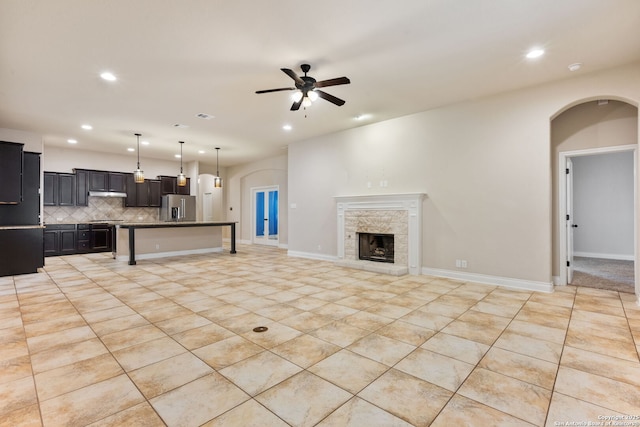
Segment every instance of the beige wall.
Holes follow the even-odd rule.
[[[563,112],[552,120],[551,129],[552,198],[553,249],[552,253],[553,276],[560,276],[559,267],[560,263],[559,254],[560,231],[558,219],[558,165],[559,153],[564,152],[615,146],[638,144],[638,108],[625,102],[611,101],[605,105],[597,105],[597,101],[591,100],[575,106]]]
[[[279,242],[281,246],[287,246],[289,237],[287,201],[288,200],[287,155],[283,154],[247,164],[227,168],[227,179],[224,189],[225,193],[226,221],[238,221],[237,236],[238,240],[251,241],[252,228],[251,223],[252,218],[251,203],[251,189],[256,187],[273,186],[277,185],[279,189]]]
[[[289,204],[297,207],[289,210],[289,250],[319,256],[336,254],[336,209],[333,196],[384,193],[425,192],[423,228],[423,266],[434,269],[455,270],[455,259],[466,259],[469,267],[463,272],[546,283],[552,281],[552,190],[550,124],[553,117],[570,106],[589,98],[626,98],[637,104],[640,99],[640,64],[633,65],[595,74],[573,75],[566,80],[441,108],[291,144],[289,148]],[[387,181],[387,186],[380,187],[380,181]]]
[[[23,131],[4,128],[0,128],[0,141],[19,143],[24,144],[23,151],[42,153],[43,149],[43,143],[41,135],[30,132]]]

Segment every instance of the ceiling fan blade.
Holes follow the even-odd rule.
[[[293,70],[285,68],[281,68],[282,71],[290,77],[297,83],[301,85],[304,85],[305,83]]]
[[[345,101],[332,95],[320,90],[315,90],[319,97],[324,99],[338,106],[341,106],[345,104]]]
[[[340,77],[338,78],[330,79],[316,82],[315,87],[319,88],[323,87],[339,85],[348,84],[350,83],[350,80],[346,77]]]
[[[290,110],[291,111],[295,111],[299,110],[300,107],[302,103],[302,99],[299,100],[301,101],[294,102],[291,107]]]
[[[291,90],[296,90],[296,88],[292,87],[288,87],[290,88],[279,88],[275,89],[263,90],[256,91],[256,94],[268,93],[273,92]]]

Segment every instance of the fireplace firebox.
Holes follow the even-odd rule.
[[[359,239],[359,259],[364,260],[390,263],[394,263],[394,234],[362,233],[358,233]]]

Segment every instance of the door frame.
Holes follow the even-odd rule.
[[[278,203],[277,207],[278,211],[278,218],[280,211],[280,192],[279,185],[271,185],[267,186],[252,187],[250,188],[251,198],[251,244],[258,244],[268,246],[274,246],[279,247],[280,229],[280,224],[278,224],[278,231],[277,238],[272,240],[267,239],[264,241],[256,241],[256,203],[255,201],[256,197],[256,193],[260,192],[264,192],[268,194],[269,191],[274,191],[274,190],[278,192]]]
[[[568,205],[567,194],[567,186],[568,182],[567,177],[566,170],[567,159],[574,157],[629,151],[633,152],[634,163],[633,170],[634,189],[633,193],[634,219],[633,229],[634,237],[634,265],[636,274],[634,274],[635,286],[635,294],[640,297],[640,289],[638,277],[638,239],[637,235],[638,225],[638,190],[637,179],[638,144],[625,145],[560,152],[558,162],[558,219],[559,254],[559,281],[558,285],[562,286],[567,285],[568,277],[568,268],[566,264],[568,257],[568,234],[566,228],[573,220],[572,217],[568,222],[566,219]]]

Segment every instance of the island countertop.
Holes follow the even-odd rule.
[[[235,221],[157,221],[155,222],[123,222],[115,223],[116,227],[125,228],[156,228],[179,227],[187,227],[210,226],[222,226],[236,224],[239,222]]]

